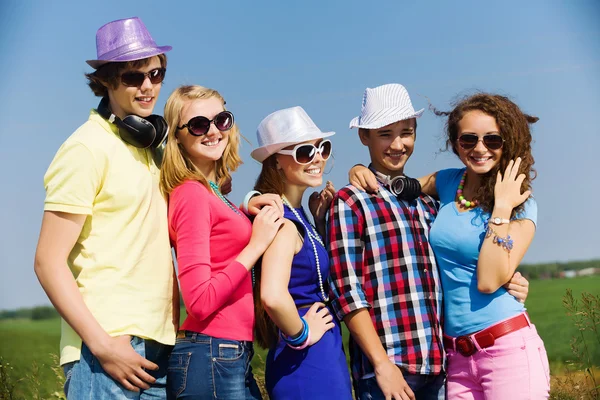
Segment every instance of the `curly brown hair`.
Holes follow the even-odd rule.
[[[540,118],[523,113],[519,107],[507,97],[498,94],[478,93],[466,97],[456,102],[453,110],[449,112],[444,112],[433,109],[435,115],[448,117],[445,128],[446,132],[446,150],[451,148],[455,155],[459,155],[456,149],[459,129],[459,123],[466,113],[474,110],[478,110],[494,118],[505,141],[502,150],[502,155],[499,163],[487,173],[481,177],[481,184],[475,196],[482,210],[491,213],[494,207],[494,189],[498,171],[504,172],[509,162],[519,157],[522,159],[519,169],[519,173],[523,173],[526,177],[522,184],[521,191],[531,190],[531,182],[536,176],[536,172],[533,168],[534,160],[531,149],[532,138],[529,125],[537,122]],[[522,204],[513,210],[512,216],[523,210],[524,205]]]

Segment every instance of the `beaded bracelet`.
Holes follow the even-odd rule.
[[[282,340],[286,342],[289,346],[294,347],[294,348],[303,344],[308,341],[309,331],[308,325],[305,319],[302,316],[301,319],[303,326],[301,333],[297,337],[293,338],[288,337],[280,330],[280,336]]]
[[[493,243],[497,244],[503,248],[508,252],[512,251],[513,245],[513,241],[509,235],[508,234],[506,238],[504,238],[500,236],[488,225],[485,237],[487,238],[492,236],[493,234]]]

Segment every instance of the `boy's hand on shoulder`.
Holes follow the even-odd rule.
[[[356,164],[358,165],[353,166],[349,172],[349,182],[358,189],[372,194],[376,194],[379,190],[379,186],[376,178],[374,174],[366,167],[360,164]]]

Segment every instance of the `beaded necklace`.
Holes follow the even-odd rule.
[[[310,230],[306,225],[303,218],[299,214],[295,208],[291,206],[291,205],[285,197],[286,196],[282,196],[282,200],[285,205],[290,209],[297,219],[301,222],[304,227],[312,246],[316,262],[316,266],[321,294],[322,299],[326,302],[329,302],[329,297],[325,295],[322,276],[320,267],[320,263],[316,246],[315,241],[318,241],[324,248],[324,243],[314,227],[309,222]]]
[[[229,206],[229,208],[233,210],[236,214],[241,215],[237,208],[233,206],[229,200],[222,194],[219,187],[215,182],[209,180],[209,184],[214,193],[227,205]],[[255,282],[255,275],[254,268],[253,266],[251,270],[252,285],[254,288]]]
[[[466,169],[460,181],[456,194],[457,193],[458,200],[461,205],[467,209],[472,208],[470,207],[475,207],[478,205],[478,201],[474,199],[474,200],[470,201],[465,199],[463,195],[463,191],[467,174],[467,173]]]
[[[238,214],[240,214],[237,208],[231,204],[231,203],[221,192],[219,187],[215,182],[211,181],[209,181],[210,186],[215,194],[231,209]]]

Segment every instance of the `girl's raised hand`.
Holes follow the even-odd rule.
[[[494,191],[495,199],[494,198],[495,207],[505,208],[511,210],[518,206],[528,199],[531,193],[530,189],[521,194],[521,186],[526,176],[524,173],[518,174],[521,159],[520,157],[515,160],[511,160],[507,166],[504,175],[499,171],[498,172]]]
[[[264,206],[270,206],[277,210],[280,218],[283,218],[284,213],[284,209],[282,200],[281,196],[274,194],[264,194],[257,196],[251,198],[248,203],[248,214],[252,216],[257,215]]]
[[[272,206],[264,206],[258,213],[253,221],[251,238],[248,246],[252,245],[259,249],[262,254],[265,251],[271,243],[275,237],[284,221],[284,219],[280,215],[280,211],[276,208]]]
[[[327,181],[325,188],[319,193],[315,192],[310,195],[309,200],[309,207],[310,211],[313,216],[316,224],[317,223],[324,220],[335,194],[335,188],[331,182]]]

